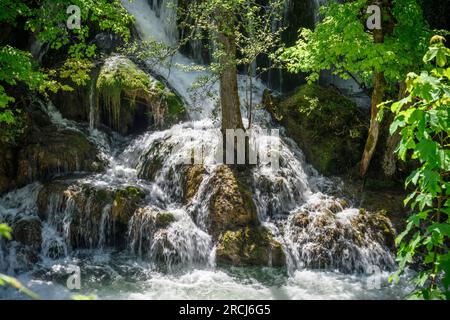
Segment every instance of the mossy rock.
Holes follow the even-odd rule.
[[[159,114],[159,106],[156,99],[156,91],[152,90],[156,81],[137,66],[137,65],[127,58],[115,55],[106,59],[99,73],[96,84],[97,96],[97,108],[100,113],[100,121],[112,129],[122,134],[135,133],[137,128],[144,129],[148,127],[156,117],[149,117],[149,114],[155,115]]]
[[[218,238],[224,231],[231,230],[235,230],[241,227],[250,226],[258,226],[260,223],[257,217],[256,207],[253,201],[251,192],[243,183],[237,180],[236,175],[227,165],[220,165],[217,169],[210,181],[213,191],[209,205],[209,212],[207,224],[209,233],[213,235],[214,238]]]
[[[360,209],[359,214],[350,221],[355,230],[357,230],[363,234],[367,233],[367,230],[370,229],[374,233],[376,237],[378,242],[386,245],[393,253],[396,247],[395,244],[396,231],[387,215],[386,211],[381,211],[372,213],[367,211],[364,209]]]
[[[126,248],[126,236],[129,222],[142,203],[145,196],[144,192],[139,188],[132,186],[125,187],[117,190],[109,187],[100,187],[87,184],[80,184],[77,179],[60,179],[45,184],[39,193],[37,201],[38,215],[42,220],[56,222],[56,229],[62,229],[61,220],[65,214],[70,213],[69,243],[72,248],[96,248],[102,235],[106,241],[102,244],[119,249]],[[106,226],[105,222],[110,226],[102,230]],[[70,212],[67,212],[68,206],[70,206]],[[104,221],[106,213],[108,215]]]
[[[186,119],[186,112],[182,99],[177,95],[166,87],[162,82],[158,81],[138,67],[136,64],[126,57],[118,55],[113,55],[105,60],[104,64],[100,70],[96,83],[97,95],[97,103],[100,114],[100,120],[109,127],[122,134],[134,133],[146,129],[150,126],[160,128],[167,124],[171,124],[181,119]]]
[[[281,267],[285,266],[286,258],[282,247],[280,243],[274,240],[272,235],[268,229],[261,227],[247,227],[234,231],[228,231],[223,234],[219,240],[216,252],[216,260],[219,265],[248,266],[268,266]]]
[[[198,164],[196,165],[190,165],[185,169],[184,188],[184,198],[185,202],[189,202],[197,193],[200,186],[204,178],[206,171],[205,166]]]
[[[174,214],[169,212],[161,212],[157,214],[155,220],[155,227],[159,229],[163,229],[166,228],[176,220]]]
[[[37,180],[46,181],[56,174],[78,172],[82,171],[89,172],[101,172],[104,168],[104,162],[100,159],[95,145],[91,142],[80,132],[69,130],[58,131],[55,127],[50,126],[41,129],[34,135],[30,135],[18,152],[17,175],[17,184],[21,186]]]
[[[327,175],[344,174],[350,171],[358,164],[364,147],[367,134],[367,118],[355,104],[334,90],[321,87],[317,85],[309,84],[301,86],[291,97],[281,100],[271,97],[266,91],[264,99],[264,104],[274,118],[280,122],[287,129],[287,134],[297,142],[306,156],[307,161],[322,173]]]
[[[141,202],[145,197],[145,193],[141,189],[131,186],[119,190],[115,192],[114,199],[112,209],[112,215],[114,220],[124,225],[128,225],[129,221]]]
[[[154,85],[159,94],[163,99],[166,109],[164,120],[166,123],[171,124],[178,122],[182,120],[187,120],[187,111],[184,103],[182,99],[175,93],[168,88],[166,86],[163,82],[159,81]]]
[[[36,217],[28,217],[30,218],[25,218],[18,221],[13,225],[13,239],[18,242],[31,248],[35,251],[37,255],[41,248],[42,238],[42,227],[40,219]]]

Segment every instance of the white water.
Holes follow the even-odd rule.
[[[49,198],[47,212],[49,217],[42,227],[42,245],[39,264],[24,274],[21,268],[22,261],[17,261],[17,244],[0,243],[0,269],[16,275],[27,285],[46,298],[70,297],[72,293],[64,286],[68,267],[74,264],[81,267],[82,293],[89,294],[93,293],[104,299],[322,299],[403,298],[406,290],[404,286],[396,287],[387,284],[388,273],[381,268],[393,269],[392,255],[368,234],[365,239],[369,245],[359,246],[345,236],[352,230],[351,221],[359,210],[340,208],[324,230],[315,225],[314,220],[327,216],[328,206],[335,204],[337,200],[326,194],[332,183],[321,176],[305,162],[302,152],[294,142],[286,137],[272,138],[260,129],[272,128],[269,116],[262,110],[256,111],[253,128],[259,140],[279,139],[281,160],[280,169],[273,171],[268,165],[258,165],[252,172],[254,199],[261,221],[283,245],[288,259],[288,273],[269,268],[216,268],[214,243],[206,231],[204,221],[208,213],[207,203],[211,195],[208,183],[216,168],[214,163],[205,164],[206,173],[197,193],[188,205],[182,205],[182,184],[183,174],[179,169],[188,151],[194,146],[201,144],[209,146],[206,157],[212,158],[220,140],[213,134],[218,122],[211,118],[217,101],[208,97],[198,100],[192,99],[190,87],[199,75],[207,75],[206,71],[186,72],[178,68],[150,65],[153,71],[160,74],[188,103],[191,122],[176,125],[166,131],[148,132],[130,141],[116,136],[111,139],[93,127],[94,114],[91,110],[89,139],[96,144],[109,164],[106,172],[68,181],[66,191],[52,193]],[[144,190],[147,207],[132,217],[127,230],[128,249],[122,252],[111,252],[106,249],[114,228],[111,219],[111,203],[106,204],[101,210],[100,224],[94,226],[89,219],[94,209],[94,197],[88,197],[82,207],[76,200],[87,188],[107,188],[115,190],[126,186],[136,186]],[[170,10],[161,8],[154,1],[152,10],[147,1],[136,0],[131,4],[124,0],[124,5],[136,18],[136,26],[143,39],[155,39],[172,46],[178,38],[173,25],[163,21],[173,16]],[[30,216],[37,217],[36,197],[43,186],[34,184],[0,198],[0,218],[14,225],[14,221]],[[320,270],[304,268],[314,259],[317,248],[324,250],[315,236],[336,231],[348,253],[345,257],[337,257]],[[86,213],[86,220],[80,221],[87,227],[81,236],[89,245],[90,250],[78,251],[71,250],[70,239],[75,217],[80,210]],[[51,104],[48,111],[53,122],[62,128],[83,131],[77,123],[64,119]],[[294,213],[308,212],[313,221],[308,227],[299,233],[292,223]],[[143,178],[147,163],[157,156],[164,159],[151,182]],[[176,220],[166,229],[155,229],[155,217],[162,212],[171,212]],[[254,79],[255,100],[258,104],[264,87],[258,79]],[[193,65],[192,61],[180,54],[173,56],[174,64]],[[0,297],[21,298],[15,291],[0,289]],[[245,77],[239,77],[240,88],[246,88]],[[245,93],[241,89],[241,101],[245,106]],[[326,254],[333,255],[335,248],[325,250]],[[347,266],[346,274],[336,271]]]

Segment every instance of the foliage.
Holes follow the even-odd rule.
[[[22,30],[33,33],[41,43],[48,44],[49,48],[60,52],[63,61],[57,70],[44,70],[34,61],[30,53],[16,48],[10,44],[0,44],[0,122],[10,127],[14,126],[16,118],[16,111],[9,107],[16,99],[6,91],[6,86],[13,87],[21,83],[25,84],[30,91],[37,91],[44,93],[49,90],[55,92],[61,89],[68,90],[72,88],[58,83],[58,78],[69,78],[77,85],[86,84],[89,79],[89,73],[93,65],[92,60],[97,53],[96,46],[91,41],[97,31],[108,31],[120,35],[126,42],[130,37],[129,25],[132,21],[132,16],[127,13],[120,0],[62,0],[57,2],[48,0],[38,1],[32,6],[28,0],[1,0],[0,5],[0,24],[12,26],[16,30]],[[70,30],[65,26],[69,16],[66,9],[71,5],[77,5],[81,11],[81,28]]]
[[[246,68],[250,84],[248,89],[251,102],[251,76],[267,71],[267,67],[259,70],[253,70],[253,64],[260,56],[272,57],[273,52],[280,46],[283,28],[274,28],[274,21],[282,20],[282,11],[286,0],[274,0],[261,2],[257,0],[209,0],[207,1],[193,1],[184,6],[178,8],[179,25],[185,35],[181,43],[192,41],[201,45],[211,53],[212,61],[210,68],[212,75],[207,78],[201,76],[193,87],[202,88],[200,95],[213,95],[212,85],[229,65],[242,66]],[[219,39],[218,35],[223,35],[231,39],[238,53],[232,57]]]
[[[251,1],[234,0],[210,0],[208,1],[196,1],[189,4],[186,8],[180,7],[178,12],[181,19],[180,27],[186,29],[188,35],[184,40],[211,40],[217,45],[216,35],[221,33],[234,38],[240,55],[236,63],[244,65],[252,63],[258,56],[265,53],[268,54],[280,43],[280,35],[283,29],[273,30],[273,21],[281,19],[281,13],[285,0],[276,0],[262,5],[260,1],[250,0]],[[222,53],[221,50],[216,50],[215,57],[217,60]]]
[[[393,275],[392,280],[398,281],[400,275],[404,273],[407,266],[419,260],[421,268],[412,281],[416,287],[414,297],[429,299],[450,299],[450,256],[449,252],[450,238],[450,183],[449,178],[450,166],[450,67],[447,62],[450,56],[450,50],[443,45],[444,38],[435,36],[429,49],[424,58],[424,62],[433,67],[430,72],[424,71],[419,74],[409,73],[406,81],[408,96],[401,100],[393,103],[389,106],[395,117],[390,129],[391,135],[400,128],[401,140],[396,152],[402,160],[411,159],[415,160],[419,166],[407,179],[405,185],[415,190],[405,199],[405,205],[409,203],[416,212],[408,218],[406,229],[397,237],[399,270]]]
[[[322,7],[320,12],[323,20],[317,24],[314,30],[304,29],[300,30],[300,36],[295,46],[280,51],[280,58],[291,72],[303,72],[310,73],[309,80],[313,81],[318,80],[321,70],[331,70],[335,74],[345,79],[349,78],[351,73],[363,80],[366,84],[370,84],[372,72],[383,72],[388,83],[392,84],[403,79],[407,72],[416,69],[421,65],[421,59],[426,50],[426,44],[429,34],[423,18],[421,9],[416,0],[394,0],[391,13],[395,22],[391,31],[384,30],[385,35],[383,43],[375,43],[371,31],[365,28],[368,15],[363,13],[372,2],[367,0],[357,0],[352,2],[338,3],[333,1]],[[390,18],[384,16],[385,20]]]
[[[12,228],[5,224],[0,224],[0,237],[3,237],[10,240],[12,238],[11,235]]]

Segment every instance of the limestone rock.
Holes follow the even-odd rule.
[[[285,255],[280,243],[274,240],[269,230],[261,226],[259,227],[247,227],[234,231],[226,231],[221,237],[217,246],[216,257],[217,263],[222,265],[245,266],[269,266],[280,267],[285,266]]]
[[[281,123],[287,130],[287,134],[297,142],[305,154],[307,161],[322,173],[328,175],[343,174],[352,170],[357,164],[364,148],[367,131],[366,118],[354,103],[333,90],[314,85],[303,85],[291,96],[283,100],[272,97],[266,92],[264,96],[264,104],[273,117]]]

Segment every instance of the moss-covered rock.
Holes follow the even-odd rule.
[[[178,95],[168,88],[166,86],[163,82],[159,81],[155,83],[155,88],[158,93],[162,98],[165,108],[164,122],[170,124],[178,122],[181,120],[187,120],[187,112],[183,100]]]
[[[81,132],[70,130],[57,130],[54,126],[49,126],[44,128],[40,128],[35,134],[30,134],[18,152],[17,161],[17,185],[22,186],[36,180],[46,181],[56,174],[78,172],[82,171],[89,172],[101,172],[104,168],[104,162],[98,157],[98,151],[93,143],[88,140]]]
[[[159,121],[160,107],[152,90],[155,80],[139,68],[130,60],[121,56],[113,56],[105,60],[104,64],[100,70],[96,84],[98,109],[100,113],[100,120],[109,127],[117,131],[122,134],[127,134],[133,131],[134,128],[139,127],[144,128],[151,124],[154,120]],[[151,120],[149,114],[154,115]]]
[[[241,227],[252,226],[258,226],[259,222],[256,211],[256,207],[253,201],[251,193],[247,187],[237,180],[235,173],[227,165],[221,165],[216,170],[209,183],[213,189],[209,205],[209,214],[207,220],[207,227],[209,232],[214,238],[218,238],[223,232],[230,230],[235,230]]]
[[[38,254],[41,248],[42,236],[42,228],[40,219],[36,217],[29,217],[20,220],[13,224],[13,239],[18,242],[31,248],[32,248],[36,255]]]
[[[155,220],[155,224],[156,228],[160,229],[161,228],[166,228],[172,223],[176,220],[174,214],[170,212],[161,212],[157,214]]]
[[[176,94],[168,89],[162,82],[158,81],[142,70],[134,63],[126,57],[115,55],[105,60],[104,64],[100,70],[96,83],[97,95],[97,103],[100,114],[100,120],[109,127],[123,134],[133,133],[141,129],[145,129],[150,125],[157,127],[161,127],[167,123],[172,123],[186,116],[185,115],[184,103]]]
[[[145,197],[145,195],[143,191],[136,187],[130,186],[123,189],[116,191],[114,195],[114,199],[112,207],[112,214],[113,220],[118,222],[124,225],[127,225],[132,216],[138,207],[140,203]]]
[[[62,231],[65,224],[66,240],[72,248],[95,248],[99,246],[111,246],[121,250],[127,246],[126,237],[128,225],[134,214],[143,203],[144,193],[141,189],[131,186],[118,189],[99,187],[86,184],[80,184],[73,180],[56,180],[44,185],[39,194],[37,202],[39,216],[42,220],[49,221],[58,230]]]
[[[219,265],[248,266],[269,266],[280,267],[285,266],[285,255],[281,244],[275,240],[269,230],[261,226],[259,227],[247,227],[234,231],[228,231],[223,234],[219,240],[216,252],[216,260]]]
[[[198,164],[196,165],[189,165],[186,169],[184,177],[185,181],[184,182],[184,198],[185,202],[189,202],[197,193],[200,186],[204,178],[206,171],[203,165]]]
[[[294,139],[302,149],[308,161],[312,164],[323,174],[343,174],[354,168],[360,159],[364,147],[367,130],[366,117],[355,104],[332,89],[328,89],[315,85],[303,85],[291,96],[281,101],[265,93],[264,104],[271,114],[286,128],[288,135]]]
[[[376,265],[382,270],[391,270],[394,266],[394,257],[395,247],[394,243],[395,231],[390,221],[383,212],[370,213],[365,210],[346,209],[342,207],[338,199],[328,199],[323,205],[315,204],[304,206],[301,211],[294,213],[288,223],[289,233],[302,266],[318,269],[335,269],[345,273],[366,272],[369,265]],[[338,210],[332,208],[342,208]]]
[[[393,252],[395,249],[395,240],[396,232],[390,220],[387,216],[385,211],[381,211],[373,213],[369,212],[364,209],[360,209],[359,214],[350,221],[355,230],[358,230],[361,234],[366,234],[370,231],[378,242],[385,245]]]

